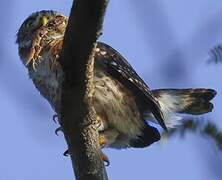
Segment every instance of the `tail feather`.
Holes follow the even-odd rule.
[[[213,104],[209,101],[211,100],[215,97],[216,93],[216,91],[212,89],[206,89],[201,88],[197,89],[161,89],[153,90],[152,92],[153,94],[157,99],[160,105],[164,115],[164,120],[168,128],[172,128],[179,123],[179,121],[183,118],[178,114],[181,113],[190,114],[194,115],[198,115],[206,113],[211,112],[213,108]]]

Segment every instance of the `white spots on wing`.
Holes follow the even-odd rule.
[[[137,83],[140,82],[136,79],[133,80]]]
[[[100,55],[104,55],[102,56],[106,55],[106,53],[108,52],[104,51],[99,52],[102,54]]]
[[[121,57],[117,56],[114,54],[112,54],[106,50],[105,50],[102,48],[96,48],[96,52],[105,57],[107,54],[108,53],[109,53],[107,59],[106,58],[106,63],[111,66],[111,68],[115,69],[119,74],[120,72],[120,76],[122,76],[139,88],[139,89],[145,93],[150,93],[149,90],[149,89],[147,86],[140,78],[130,65],[123,61]]]
[[[115,61],[114,60],[109,63],[114,66],[118,72],[125,76],[130,82],[137,84],[137,85],[140,89],[144,91],[149,92],[148,88],[147,88],[146,84],[144,84],[141,80],[137,78],[139,76],[136,73],[129,68],[125,66],[123,66],[119,64]]]
[[[131,78],[128,78],[129,81],[133,82],[135,81]]]
[[[101,50],[98,48],[96,48],[95,51],[98,52]]]
[[[95,50],[96,52],[102,54],[100,55],[104,56],[108,53],[106,51],[102,51],[100,48],[96,48]]]
[[[112,61],[111,64],[115,66],[119,66],[118,65],[115,61]]]

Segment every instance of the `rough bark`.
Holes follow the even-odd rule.
[[[96,42],[101,32],[104,15],[108,2],[108,0],[74,0],[69,20],[64,39],[64,43],[60,59],[61,64],[65,74],[62,91],[61,114],[61,123],[67,143],[75,175],[77,180],[103,180],[108,179],[103,162],[101,158],[101,152],[98,141],[98,132],[96,126],[96,118],[95,111],[93,107],[92,98],[94,92],[93,79],[94,55],[94,49],[96,45]]]

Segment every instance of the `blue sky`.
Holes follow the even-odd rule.
[[[221,117],[222,97],[222,83],[221,79],[222,65],[206,64],[209,49],[222,42],[222,2],[217,0],[173,0],[169,1],[163,0],[144,0],[140,1],[124,0],[110,0],[104,24],[104,32],[100,40],[112,46],[124,55],[152,89],[171,87],[177,88],[200,87],[209,87],[217,90],[218,94],[215,100],[215,109],[213,113],[207,115],[202,119],[211,119],[222,129]],[[29,79],[26,70],[19,59],[15,42],[15,35],[23,20],[34,11],[45,9],[53,9],[68,15],[72,4],[72,0],[40,0],[36,1],[20,0],[0,1],[1,39],[4,45],[0,47],[0,110],[1,114],[0,147],[0,180],[52,179],[56,180],[63,179],[74,179],[69,158],[63,157],[62,153],[66,150],[66,145],[62,134],[58,137],[54,135],[54,131],[57,126],[52,121],[53,112],[47,102],[42,98]],[[159,143],[144,149],[138,149],[118,150],[106,149],[105,153],[109,156],[111,164],[107,169],[110,180],[124,179],[129,180],[138,179],[142,180],[151,179],[160,180],[164,179],[177,180],[217,180],[221,179],[222,156],[213,143],[199,136],[188,134],[185,138],[175,137],[169,140],[167,144]]]

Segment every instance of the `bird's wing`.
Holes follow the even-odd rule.
[[[161,112],[160,106],[156,99],[152,94],[149,88],[146,84],[139,76],[132,67],[121,54],[111,47],[104,43],[100,42],[98,42],[96,52],[97,50],[96,55],[95,54],[96,59],[101,60],[106,64],[108,72],[126,86],[137,95],[141,96],[145,102],[149,105],[150,110],[158,122],[162,127],[163,129],[167,130],[167,128],[164,122],[163,115],[162,110]]]

